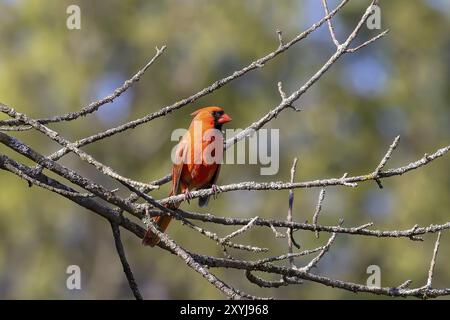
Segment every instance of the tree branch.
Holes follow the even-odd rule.
[[[37,123],[44,124],[62,122],[75,120],[79,118],[87,115],[96,111],[102,106],[108,103],[111,103],[117,98],[131,87],[134,83],[138,82],[143,75],[152,64],[162,55],[166,48],[165,45],[160,48],[156,47],[156,53],[152,59],[131,78],[127,80],[119,87],[115,89],[113,93],[99,100],[95,101],[84,107],[80,111],[76,112],[71,112],[64,115],[55,116],[48,118],[36,119]],[[25,127],[19,125],[24,124],[18,118],[14,120],[0,120],[0,126],[19,126],[15,131],[19,130],[20,131],[27,130],[32,128],[31,126]]]
[[[244,190],[251,190],[255,191],[264,190],[279,190],[323,187],[336,186],[349,186],[354,187],[354,183],[359,182],[373,181],[377,179],[386,178],[402,175],[406,173],[419,168],[441,157],[450,151],[450,145],[439,149],[430,155],[426,154],[418,160],[397,168],[383,171],[376,174],[372,173],[363,175],[338,178],[333,178],[294,183],[286,182],[276,182],[260,183],[252,181],[243,182],[219,186],[221,193]],[[193,191],[190,193],[191,199],[211,195],[215,192],[211,187],[210,189],[202,189],[197,191]],[[161,200],[161,204],[175,203],[186,200],[185,195],[181,194],[181,195],[172,196]]]
[[[115,244],[116,249],[118,254],[120,258],[121,263],[129,285],[132,292],[136,300],[144,300],[139,290],[131,269],[127,260],[126,257],[123,245],[121,240],[120,229],[118,225],[114,223],[111,223],[111,226]]]
[[[83,107],[80,111],[47,118],[33,119],[0,103],[0,110],[15,119],[0,120],[0,131],[21,131],[35,129],[61,145],[61,149],[46,158],[21,141],[4,133],[0,132],[0,143],[38,164],[35,168],[30,168],[0,153],[0,168],[26,180],[30,186],[34,185],[64,197],[108,220],[111,226],[117,252],[129,285],[136,300],[142,298],[126,257],[120,233],[120,226],[142,239],[146,229],[124,217],[122,213],[128,213],[142,220],[151,232],[160,238],[159,247],[178,256],[187,266],[203,276],[214,287],[231,299],[267,299],[245,293],[224,282],[211,272],[208,268],[230,268],[244,271],[248,281],[262,287],[275,288],[303,283],[307,281],[354,292],[364,292],[386,296],[427,298],[449,295],[450,289],[432,289],[432,282],[442,231],[450,229],[450,222],[424,227],[415,226],[406,230],[391,230],[387,231],[370,229],[372,222],[353,227],[342,227],[343,220],[336,226],[319,225],[318,220],[325,194],[325,187],[336,186],[357,187],[359,182],[374,181],[381,187],[381,179],[400,175],[419,168],[442,156],[450,151],[450,146],[442,148],[416,161],[394,169],[384,169],[399,141],[399,136],[395,139],[374,171],[366,175],[350,176],[346,173],[339,178],[324,179],[301,182],[294,182],[296,158],[291,169],[290,182],[259,182],[250,181],[220,186],[221,192],[248,190],[289,190],[289,208],[286,220],[263,219],[258,217],[248,218],[232,218],[173,209],[168,204],[186,201],[185,195],[177,195],[162,199],[154,199],[148,192],[171,180],[170,174],[148,184],[124,177],[79,148],[130,129],[166,115],[192,103],[251,71],[260,68],[326,23],[336,49],[324,64],[302,85],[290,94],[286,94],[280,81],[277,88],[281,98],[278,105],[238,134],[225,142],[226,148],[249,136],[277,117],[285,109],[292,108],[298,111],[293,105],[308,90],[346,53],[354,53],[386,35],[385,31],[354,48],[350,47],[370,15],[374,0],[341,45],[337,39],[331,19],[349,0],[344,0],[330,13],[326,0],[322,0],[326,16],[287,43],[283,41],[282,33],[278,30],[278,45],[276,49],[239,70],[217,81],[188,97],[138,119],[73,142],[64,138],[57,132],[49,128],[44,124],[71,121],[95,112],[103,105],[111,102],[131,87],[162,54],[165,48],[157,49],[155,56],[130,79],[108,96]],[[338,233],[353,236],[408,238],[412,240],[424,240],[419,236],[438,232],[425,287],[410,289],[410,279],[399,286],[377,288],[351,282],[334,279],[311,272],[330,249]],[[214,241],[223,248],[226,258],[221,258],[190,252],[174,241],[167,234],[160,231],[151,217],[168,215],[180,221],[185,225]],[[287,254],[263,256],[256,260],[246,258],[236,259],[228,256],[227,247],[248,251],[241,254],[267,253],[270,249],[252,245],[235,244],[230,240],[256,227],[270,228],[278,238],[280,234],[275,228],[285,228],[288,235]],[[100,172],[118,181],[132,193],[128,198],[119,197],[114,190],[110,190],[56,161],[69,152],[73,152],[82,160],[93,166]],[[294,189],[308,188],[322,187],[311,224],[293,221],[293,203]],[[318,236],[319,232],[332,233],[328,241],[324,246],[293,253],[293,231],[304,230],[313,232]],[[224,225],[243,226],[223,237],[193,223],[189,219]],[[78,191],[42,173],[44,168],[73,184],[84,192]],[[211,188],[191,192],[191,198],[213,195],[217,191]],[[293,258],[312,255],[318,254],[302,267],[296,267]],[[276,275],[279,280],[270,281],[256,275],[255,272]],[[141,198],[146,203],[136,203]],[[284,265],[286,259],[290,264]]]
[[[241,77],[249,72],[259,68],[279,55],[287,50],[295,44],[307,37],[329,19],[342,9],[349,0],[343,0],[332,12],[292,39],[292,40],[261,58],[255,60],[245,67],[239,70],[234,72],[230,75],[216,81],[207,87],[188,97],[163,108],[158,111],[116,127],[79,140],[73,145],[76,147],[81,147],[125,131],[131,129],[158,118],[165,116],[170,113],[194,102],[200,98],[212,93],[232,81]],[[67,148],[63,148],[49,156],[50,159],[57,160],[72,150]]]

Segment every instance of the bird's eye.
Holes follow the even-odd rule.
[[[222,110],[218,111],[215,111],[211,112],[211,114],[214,118],[218,118],[224,114],[224,111]]]

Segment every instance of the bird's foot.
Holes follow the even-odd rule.
[[[217,199],[218,193],[222,192],[221,191],[221,190],[217,185],[213,184],[211,187],[211,188],[213,192],[213,198],[214,200]]]
[[[190,192],[188,188],[186,188],[186,190],[184,192],[185,199],[188,203],[189,204],[190,204],[190,200],[193,199],[192,193]]]

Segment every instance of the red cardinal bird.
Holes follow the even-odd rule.
[[[195,189],[216,188],[216,182],[219,174],[223,151],[223,142],[222,125],[232,120],[231,117],[224,113],[222,108],[215,106],[210,106],[198,110],[191,114],[194,118],[191,123],[187,132],[182,138],[177,146],[175,153],[176,160],[174,162],[172,173],[172,187],[169,196],[185,193],[187,200],[190,196],[189,191]],[[162,232],[166,230],[171,220],[171,216],[159,216],[154,218],[154,221]],[[158,244],[160,239],[152,231],[148,230],[143,240],[144,245],[154,246]],[[208,204],[209,196],[199,198],[199,206],[204,207]],[[177,209],[181,203],[177,203],[166,206],[171,209]]]

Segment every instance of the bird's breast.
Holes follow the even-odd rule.
[[[209,183],[212,179],[218,167],[218,164],[207,164],[203,163],[201,164],[185,164],[182,171],[182,176],[181,178],[184,183],[190,186],[191,189],[200,187],[204,185]]]
[[[199,135],[199,136],[192,134],[191,139],[188,143],[189,147],[186,156],[186,161],[183,166],[181,176],[181,182],[191,189],[198,188],[210,183],[213,178],[216,171],[222,160],[223,143],[223,137],[220,133],[219,135],[206,138]]]

